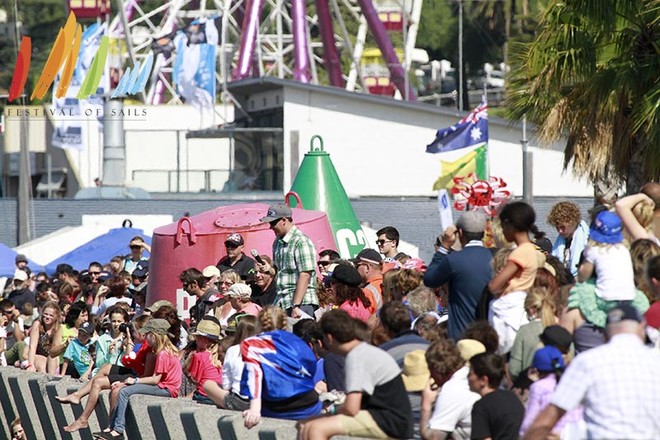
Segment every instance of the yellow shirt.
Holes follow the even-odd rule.
[[[514,263],[518,266],[518,270],[505,289],[503,294],[519,291],[526,291],[533,286],[538,266],[537,250],[534,244],[528,242],[514,249],[507,260]]]

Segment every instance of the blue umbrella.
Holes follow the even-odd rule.
[[[130,253],[129,243],[133,237],[141,236],[147,244],[151,245],[151,237],[144,234],[143,230],[134,228],[116,228],[109,231],[105,234],[101,235],[71,251],[59,257],[46,265],[46,271],[50,274],[55,274],[57,264],[66,263],[72,266],[76,270],[86,270],[91,262],[95,261],[104,264],[108,264],[112,257],[119,255],[123,256]]]
[[[0,277],[13,277],[14,273],[16,269],[15,264],[15,259],[18,253],[12,249],[1,243],[0,244]],[[44,271],[44,267],[28,259],[28,265],[32,272],[39,272]]]

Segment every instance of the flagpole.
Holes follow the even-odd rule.
[[[521,145],[522,147],[522,161],[523,183],[523,200],[530,205],[533,205],[533,154],[528,149],[526,115],[524,115],[523,120]]]

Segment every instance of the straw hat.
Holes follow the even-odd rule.
[[[423,390],[426,386],[430,377],[430,372],[426,360],[424,350],[414,350],[405,355],[402,374],[403,382],[407,391],[412,392],[418,392]]]

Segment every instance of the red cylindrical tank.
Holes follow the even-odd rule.
[[[216,265],[219,260],[226,255],[224,241],[231,233],[239,233],[243,236],[245,243],[244,253],[250,257],[250,249],[255,249],[261,254],[272,256],[272,244],[275,237],[268,224],[260,223],[259,219],[265,216],[269,205],[262,203],[250,203],[224,206],[189,217],[183,217],[178,222],[155,229],[153,233],[148,292],[146,302],[147,306],[158,300],[167,300],[177,305],[181,317],[187,320],[189,308],[195,303],[195,298],[188,295],[182,288],[179,277],[182,271],[193,266],[200,270],[209,265]],[[292,208],[293,221],[315,244],[317,253],[325,249],[337,249],[326,213],[298,208]]]

